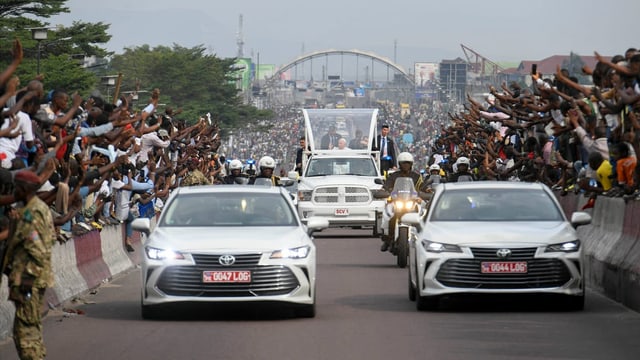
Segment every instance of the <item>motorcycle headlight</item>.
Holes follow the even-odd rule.
[[[575,252],[579,250],[580,248],[580,241],[578,240],[574,240],[576,241],[573,241],[561,243],[549,245],[545,248],[545,252],[565,252],[563,253]]]
[[[312,194],[312,190],[301,190],[299,191],[298,192],[298,200],[301,201],[311,201]]]
[[[182,253],[171,250],[165,249],[161,249],[148,246],[145,249],[146,254],[149,259],[156,260],[165,260],[184,259],[184,255]]]
[[[270,259],[301,259],[306,258],[309,254],[311,249],[309,245],[294,248],[277,250],[272,252]]]
[[[426,240],[422,240],[422,244],[427,252],[440,253],[447,252],[462,253],[462,249],[457,245],[435,242]]]
[[[414,202],[412,201],[406,201],[398,200],[394,202],[394,204],[395,208],[399,210],[410,210],[413,208],[414,204]]]

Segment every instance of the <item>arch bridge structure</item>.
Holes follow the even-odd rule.
[[[311,106],[334,106],[361,107],[379,100],[404,101],[409,101],[415,88],[414,77],[397,64],[387,58],[374,53],[360,50],[343,50],[329,49],[304,54],[285,64],[261,85],[270,102],[284,104],[288,103],[307,104]]]

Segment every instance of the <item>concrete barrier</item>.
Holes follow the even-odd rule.
[[[98,286],[102,283],[109,280],[114,276],[130,269],[139,264],[140,254],[142,250],[139,234],[134,232],[133,242],[137,252],[131,253],[126,252],[123,245],[124,233],[124,226],[106,226],[100,231],[95,230],[78,237],[73,238],[63,244],[56,243],[52,250],[52,265],[56,284],[45,293],[45,311],[48,306],[56,306],[62,303]],[[11,335],[13,320],[15,309],[12,302],[8,301],[7,277],[3,275],[0,290],[0,341]]]
[[[627,204],[622,198],[611,198],[600,196],[596,199],[594,208],[586,210],[592,214],[593,219],[591,225],[578,227],[578,233],[584,245],[585,261],[585,276],[587,286],[615,300],[636,311],[640,311],[640,201],[630,200]],[[573,211],[579,211],[587,201],[584,196],[570,194],[558,198],[569,218]]]

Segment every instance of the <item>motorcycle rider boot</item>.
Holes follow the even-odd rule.
[[[383,235],[382,238],[383,243],[382,244],[380,248],[380,251],[384,252],[388,251],[389,247],[390,247],[389,242],[386,235]]]

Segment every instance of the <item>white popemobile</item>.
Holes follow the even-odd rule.
[[[303,154],[303,172],[299,180],[297,209],[303,223],[313,216],[327,219],[331,227],[372,228],[374,236],[379,234],[381,215],[386,200],[373,198],[372,192],[382,188],[383,179],[379,171],[379,151],[373,151],[374,145],[369,139],[376,140],[378,109],[304,109],[306,143],[310,148]],[[342,149],[345,139],[348,147]]]

